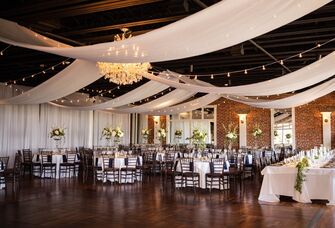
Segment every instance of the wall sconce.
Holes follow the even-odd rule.
[[[153,116],[154,122],[156,125],[159,123],[160,116]]]
[[[328,123],[331,117],[331,112],[321,112],[321,113],[323,120],[324,123]]]
[[[245,124],[246,122],[246,118],[247,114],[243,113],[244,114],[238,114],[240,122],[240,124]]]

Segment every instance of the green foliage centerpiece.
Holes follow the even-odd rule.
[[[163,128],[161,128],[157,130],[157,138],[159,139],[160,143],[160,144],[164,144],[163,143],[167,135],[167,133],[165,129]]]
[[[254,137],[255,144],[255,148],[259,147],[258,146],[258,139],[262,136],[263,132],[260,127],[258,123],[256,124],[255,125],[253,129],[252,134]]]
[[[141,130],[142,137],[143,139],[143,143],[147,143],[148,138],[150,133],[150,130],[146,128],[145,128]]]
[[[296,178],[295,187],[294,185],[295,190],[297,190],[301,195],[302,191],[302,185],[305,180],[306,174],[305,176],[305,171],[309,166],[309,162],[307,158],[305,156],[296,166],[296,167],[298,170]]]
[[[235,126],[231,123],[226,127],[223,123],[222,125],[225,131],[225,138],[228,145],[228,149],[231,150],[232,148],[232,146],[233,142],[237,140],[238,136],[237,130],[237,126]]]
[[[51,130],[50,134],[50,138],[51,138],[55,141],[56,145],[57,150],[60,146],[61,141],[65,136],[65,129],[63,128],[57,127],[53,127]]]
[[[182,130],[178,129],[177,130],[176,129],[174,134],[176,143],[179,144],[179,142],[182,137]]]
[[[201,149],[204,149],[206,147],[205,140],[207,136],[207,133],[203,132],[198,129],[194,129],[192,133],[192,136],[189,138],[186,139],[190,140],[197,148]]]

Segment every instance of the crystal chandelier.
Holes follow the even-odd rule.
[[[104,75],[105,79],[108,79],[109,81],[119,85],[124,85],[131,84],[135,83],[139,81],[143,78],[143,73],[147,73],[150,68],[151,70],[151,64],[149,63],[116,63],[98,62],[98,67],[101,74]],[[122,33],[123,32],[121,36],[117,34],[114,38],[114,41],[120,41],[132,37],[131,32],[126,28],[121,29]]]

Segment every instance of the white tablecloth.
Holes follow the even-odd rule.
[[[115,168],[119,169],[126,167],[125,160],[125,158],[123,157],[121,158],[113,158],[115,163],[114,162]],[[109,177],[108,181],[114,182],[116,181],[120,183],[124,183],[123,179],[122,181],[121,178],[121,172],[119,172],[118,180],[114,180],[113,177]],[[96,165],[96,166],[101,167],[102,167],[101,173],[103,172],[102,157],[100,156],[98,157],[98,161]],[[138,165],[142,165],[143,164],[143,160],[142,156],[138,156],[139,162],[140,164]],[[103,178],[103,182],[106,182],[107,180],[104,176]],[[96,179],[101,180],[101,178],[99,177]],[[142,180],[138,179],[136,180],[140,181]],[[95,161],[96,161],[96,157],[94,160]]]
[[[200,188],[205,189],[206,187],[206,173],[210,173],[210,162],[208,161],[201,161],[195,160],[194,163],[194,172],[199,173],[200,179],[200,184],[199,182]],[[228,161],[226,161],[227,170],[226,168],[225,171],[229,172],[229,166],[230,166]],[[177,167],[177,171],[181,171],[181,169],[180,162],[179,162]],[[177,187],[179,187],[178,185]]]
[[[261,201],[272,202],[279,202],[279,195],[290,196],[295,200],[299,202],[306,203],[311,203],[311,199],[328,200],[330,205],[335,205],[335,169],[325,168],[309,168],[306,173],[306,178],[302,185],[302,193],[300,194],[294,187],[297,173],[297,169],[294,167],[284,167],[266,166],[262,171],[262,175],[264,175],[263,181],[259,197],[258,199]]]
[[[52,163],[55,163],[56,165],[56,177],[58,180],[59,176],[59,168],[61,163],[63,163],[63,155],[59,154],[55,155],[52,155]],[[41,162],[42,157],[41,156],[40,154],[39,157],[39,161],[37,161],[37,155],[36,153],[33,157],[33,162]],[[78,159],[77,156],[76,156],[75,160],[77,163]],[[70,172],[70,177],[71,177],[75,174],[71,173]],[[65,174],[62,174],[61,177],[65,177]],[[51,177],[49,176],[41,176],[44,177]]]

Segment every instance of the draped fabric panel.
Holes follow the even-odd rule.
[[[82,60],[77,60],[53,77],[39,85],[27,91],[20,95],[9,98],[4,98],[0,100],[0,104],[39,104],[44,103],[61,98],[70,94],[82,88],[87,85],[92,83],[101,77],[101,76],[95,63]]]
[[[310,102],[328,94],[335,91],[335,78],[305,91],[285,98],[274,100],[259,100],[242,97],[230,96],[229,97],[225,96],[226,98],[255,107],[262,108],[272,108],[283,109],[295,107],[306,104]]]
[[[120,42],[111,42],[79,47],[70,47],[28,30],[14,23],[2,19],[0,22],[0,40],[6,43],[18,46],[65,56],[78,59],[84,59],[94,61],[117,62],[157,62],[185,58],[199,55],[215,51],[235,45],[271,31],[295,20],[317,9],[331,1],[332,0],[273,0],[269,1],[261,0],[228,0],[222,1],[188,17],[174,23],[139,36],[134,37]]]
[[[55,107],[47,104],[41,105],[0,105],[0,156],[11,156],[11,164],[13,161],[13,157],[16,152],[24,148],[30,148],[33,152],[37,152],[39,148],[56,149],[55,141],[51,139],[49,133],[53,127],[61,127],[65,128],[65,139],[62,140],[61,147],[74,149],[79,146],[91,147],[93,137],[95,145],[105,145],[99,140],[102,129],[109,124],[114,127],[119,126],[123,129],[125,135],[121,143],[129,144],[129,114],[116,114],[108,112],[89,111],[72,110]],[[94,112],[94,123],[93,120],[93,112]]]
[[[172,143],[176,143],[175,142],[174,134],[176,130],[182,130],[182,137],[179,141],[179,143],[185,144],[190,142],[189,141],[185,139],[191,137],[192,133],[191,128],[191,120],[174,120],[172,121],[171,122],[171,137],[172,135],[171,141]]]
[[[262,82],[239,86],[227,87],[218,87],[211,85],[200,85],[192,83],[181,83],[174,80],[170,80],[171,76],[182,78],[184,78],[183,75],[173,72],[163,72],[157,76],[147,73],[143,75],[149,79],[155,81],[177,88],[195,92],[223,94],[235,95],[252,96],[263,96],[280,94],[299,90],[311,86],[332,77],[335,73],[335,67],[333,63],[335,62],[335,51],[334,51],[323,58],[309,65],[298,70],[280,77]]]
[[[123,106],[131,103],[139,101],[159,93],[168,88],[169,86],[154,81],[150,81],[141,86],[140,86],[121,96],[114,99],[109,99],[101,97],[98,99],[103,99],[104,102],[97,104],[88,104],[85,101],[88,95],[83,95],[80,93],[76,93],[66,96],[67,100],[72,100],[75,102],[65,105],[59,101],[57,102],[49,102],[52,104],[59,107],[74,109],[87,110],[96,110],[111,109],[117,107]],[[75,101],[79,99],[80,103]]]
[[[64,109],[56,107],[46,104],[42,104],[40,110],[40,122],[39,139],[41,148],[50,148],[55,147],[55,141],[49,138],[49,133],[53,127],[61,127],[65,128],[65,138],[62,142],[62,147],[66,148],[70,148],[76,146],[81,146],[88,147],[90,131],[89,130],[89,117],[90,119],[89,111],[71,110]]]
[[[38,148],[40,140],[39,135],[39,105],[2,105],[0,108],[0,156],[10,156],[17,152],[17,150],[25,148],[32,148],[36,150]],[[13,161],[11,158],[11,164]]]
[[[183,134],[182,137],[179,141],[179,143],[190,143],[190,141],[185,139],[191,137],[192,135],[193,130],[197,129],[203,132],[207,133],[207,137],[205,141],[206,143],[210,143],[210,136],[209,138],[210,132],[210,120],[197,120],[194,119],[190,120],[175,120],[171,121],[171,137],[172,135],[171,142],[175,144],[174,132],[177,130],[182,130]]]
[[[120,127],[121,129],[124,133],[124,137],[122,137],[120,143],[123,144],[129,144],[130,142],[130,118],[129,114],[122,114],[114,113],[106,111],[96,111],[94,112],[93,137],[93,145],[96,146],[106,146],[107,144],[106,140],[102,138],[101,137],[101,133],[103,128],[106,127],[111,127],[113,128]]]
[[[220,95],[214,94],[208,94],[199,98],[186,102],[176,105],[156,110],[153,111],[147,110],[146,114],[155,115],[159,115],[176,114],[193,110],[203,107],[213,102],[221,97]]]
[[[196,93],[185,90],[183,90],[177,89],[163,96],[145,104],[129,108],[126,107],[124,108],[121,107],[113,110],[120,112],[137,113],[144,113],[150,111],[152,111],[173,105],[183,101],[186,100],[196,94]]]

